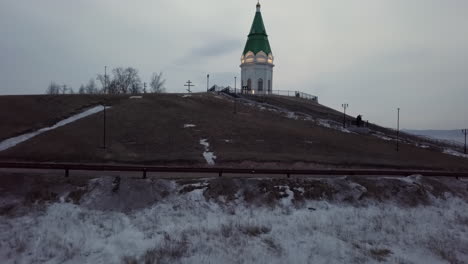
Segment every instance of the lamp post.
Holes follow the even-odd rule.
[[[106,106],[104,102],[103,106],[104,110],[103,108],[103,149],[106,149]]]
[[[237,78],[235,75],[234,79],[235,81],[234,90],[235,88],[234,93],[235,91],[234,98],[234,114],[237,114],[237,95],[236,95],[237,93],[236,88]]]
[[[235,91],[235,95],[237,92],[236,88],[237,80],[237,76],[235,76],[234,79],[235,79],[235,83],[234,87]]]
[[[465,138],[464,150],[464,154],[467,154],[467,139],[468,129],[463,129],[462,132],[464,134]]]
[[[107,66],[105,66],[105,70],[104,81],[104,94],[108,93],[107,92]]]
[[[345,103],[346,104],[342,104],[342,106],[344,110],[343,126],[345,129],[346,125],[346,110],[349,106],[349,105]]]
[[[397,149],[396,149],[398,153],[399,149],[399,135],[400,119],[400,108],[397,108]]]

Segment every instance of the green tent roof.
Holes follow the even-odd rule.
[[[244,55],[250,51],[256,54],[261,51],[265,52],[267,55],[271,53],[271,48],[268,40],[268,36],[263,22],[262,16],[260,11],[257,11],[253,22],[243,54]]]

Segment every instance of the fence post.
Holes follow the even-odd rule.
[[[220,169],[219,173],[219,177],[222,177],[222,171]]]
[[[68,178],[69,176],[69,170],[67,167],[65,170],[65,177]]]
[[[146,179],[147,177],[147,170],[145,167],[143,170],[143,177],[141,178]]]

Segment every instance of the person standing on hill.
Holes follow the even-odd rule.
[[[362,115],[358,115],[356,119],[356,123],[357,127],[360,127],[362,122]]]

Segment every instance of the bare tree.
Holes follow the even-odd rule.
[[[130,67],[124,68],[120,67],[112,70],[113,75],[113,79],[111,82],[118,93],[122,93],[124,94],[131,93],[135,94],[140,92],[141,86],[141,80],[138,74],[138,71],[134,68]]]
[[[90,79],[88,83],[84,88],[86,94],[95,94],[99,93],[99,91],[96,85],[94,80],[92,79]]]
[[[97,79],[101,84],[103,92],[111,94],[126,94],[130,93],[134,94],[141,93],[142,89],[142,83],[138,73],[137,69],[130,67],[125,68],[119,67],[112,70],[112,79],[106,76],[99,74]]]
[[[150,82],[151,91],[154,93],[163,93],[165,92],[165,88],[164,85],[166,80],[162,78],[162,72],[158,73],[153,73]]]
[[[60,94],[62,89],[61,90],[61,86],[54,82],[51,82],[48,87],[46,91],[46,94],[52,95],[56,95]]]
[[[101,88],[100,92],[105,94],[110,92],[108,90],[109,83],[110,85],[110,80],[109,75],[106,75],[98,74],[96,79],[100,82],[101,86]]]
[[[74,94],[74,91],[72,87],[65,84],[61,85],[58,84],[54,82],[51,82],[46,90],[46,94],[54,95],[67,94]]]
[[[84,85],[81,85],[78,91],[79,94],[85,94],[86,92]]]

